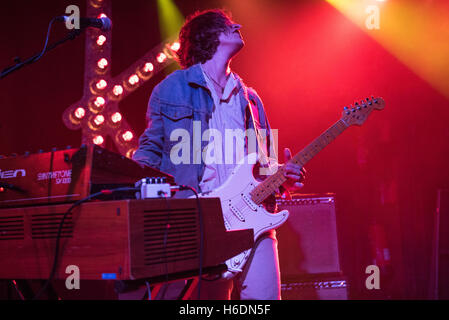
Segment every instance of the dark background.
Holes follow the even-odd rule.
[[[430,299],[433,225],[438,188],[449,188],[448,151],[449,129],[449,100],[411,70],[364,31],[357,27],[325,1],[256,1],[202,1],[191,1],[174,1],[183,15],[187,16],[197,10],[218,7],[230,10],[235,21],[243,25],[242,32],[247,44],[231,65],[248,85],[256,88],[263,101],[272,126],[279,130],[280,154],[287,145],[295,154],[338,119],[344,106],[371,95],[384,97],[387,106],[383,111],[373,113],[363,126],[350,128],[307,165],[307,182],[301,193],[336,192],[339,240],[343,270],[349,280],[351,297],[357,299],[373,298],[379,295],[365,288],[365,267],[373,263],[368,230],[374,220],[384,229],[391,256],[391,269],[382,284],[382,297],[398,299]],[[84,64],[84,35],[48,53],[39,61],[0,80],[0,154],[6,155],[81,145],[81,131],[72,131],[66,128],[61,119],[64,109],[82,97]],[[0,3],[0,69],[12,65],[15,55],[24,59],[42,50],[48,23],[52,17],[63,14],[67,5],[76,4],[85,12],[86,1],[4,1]],[[112,1],[113,36],[112,41],[112,77],[121,72],[161,41],[156,1]],[[162,71],[120,103],[120,109],[137,136],[144,131],[146,107],[152,88],[167,75]],[[50,40],[60,39],[66,32],[63,25],[54,25]]]

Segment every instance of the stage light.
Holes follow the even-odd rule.
[[[172,50],[176,52],[180,49],[180,44],[179,42],[175,42],[170,46],[171,50]]]
[[[113,88],[113,94],[118,97],[119,96],[123,93],[124,90],[122,86],[120,85],[115,85]]]
[[[127,131],[125,132],[121,135],[121,136],[124,141],[127,142],[131,141],[133,139],[133,135],[131,131]]]
[[[136,151],[136,149],[134,148],[130,149],[126,152],[126,157],[132,159],[133,156]]]
[[[104,58],[101,58],[97,63],[97,65],[99,69],[104,70],[108,65],[108,60]]]
[[[105,104],[105,99],[102,97],[98,96],[94,101],[95,106],[99,108],[103,107]]]
[[[159,25],[162,38],[169,38],[174,36],[178,34],[181,27],[184,22],[184,17],[173,0],[157,0]]]
[[[103,4],[103,0],[92,0],[90,1],[92,6],[96,8],[97,8],[101,7],[104,3]]]
[[[106,88],[107,86],[107,82],[103,79],[99,80],[96,84],[96,88],[99,90],[102,90]]]
[[[150,62],[149,62],[145,64],[143,68],[143,71],[146,73],[152,72],[154,69],[154,67],[152,63]]]
[[[94,123],[98,126],[102,125],[104,123],[105,119],[103,115],[97,115],[94,119]]]
[[[82,107],[78,107],[72,111],[69,115],[69,120],[70,120],[72,124],[76,125],[80,124],[81,120],[85,117],[86,113],[86,110]]]
[[[122,115],[118,112],[115,112],[115,113],[111,115],[111,121],[115,124],[119,123],[122,119]]]
[[[137,84],[139,81],[139,77],[135,74],[131,75],[128,79],[128,83],[133,86]]]
[[[159,63],[163,63],[167,58],[167,56],[163,53],[162,52],[158,54],[157,58],[156,58]]]
[[[141,78],[145,81],[149,79],[152,75],[152,73],[154,70],[154,66],[151,62],[147,62],[141,67],[136,70],[136,72],[139,76]]]
[[[98,136],[95,136],[92,140],[94,144],[99,145],[103,144],[104,142],[104,138],[100,135],[96,135]]]
[[[106,42],[107,38],[103,35],[99,35],[96,41],[96,42],[98,46],[101,46]]]
[[[75,118],[79,120],[83,119],[86,113],[85,109],[81,107],[77,107],[79,108],[75,109],[74,113],[73,113]]]
[[[137,140],[132,131],[127,131],[129,127],[124,116],[118,110],[118,103],[154,75],[160,72],[165,68],[176,62],[172,57],[178,48],[177,40],[174,33],[164,38],[165,40],[146,52],[144,56],[137,60],[126,69],[118,72],[116,76],[111,76],[109,72],[112,64],[112,54],[111,31],[92,30],[92,36],[86,39],[88,45],[85,46],[85,62],[92,65],[86,65],[84,76],[84,92],[83,97],[65,110],[63,120],[67,127],[73,130],[81,129],[83,133],[83,141],[89,144],[104,144],[109,135],[121,154],[128,154],[131,158],[130,150],[136,150]],[[102,18],[112,15],[110,1],[98,0],[88,0],[86,16]],[[168,19],[163,21],[175,25],[173,12],[165,11],[164,17]],[[184,19],[181,15],[180,21],[175,22],[182,26]],[[75,111],[83,105],[84,111]],[[94,131],[99,135],[91,135]],[[179,27],[175,33],[179,33]],[[104,127],[107,121],[107,128]]]
[[[448,58],[449,54],[448,29],[447,24],[441,22],[448,20],[447,1],[412,1],[403,0],[399,1],[369,1],[325,0],[373,38],[382,46],[420,77],[445,96],[449,98],[449,86],[447,85],[449,77]],[[428,6],[429,2],[433,4]]]

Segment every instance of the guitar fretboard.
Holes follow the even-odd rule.
[[[290,159],[290,161],[303,167],[308,162],[317,154],[329,144],[347,128],[347,125],[341,120],[339,120],[303,149]],[[287,179],[284,175],[284,169],[282,167],[273,174],[269,176],[260,184],[251,191],[251,199],[257,204],[261,203],[269,196],[278,190],[278,189]]]

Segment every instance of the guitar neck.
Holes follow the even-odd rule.
[[[329,144],[347,128],[347,125],[341,120],[339,120],[308,145],[288,161],[299,165],[302,167],[312,159],[316,155]],[[273,174],[269,176],[261,183],[256,187],[253,190],[250,194],[253,201],[257,204],[261,203],[269,196],[278,190],[278,189],[287,179],[284,175],[284,171],[282,167]]]

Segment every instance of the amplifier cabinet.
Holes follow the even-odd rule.
[[[348,286],[346,280],[341,278],[334,278],[332,279],[316,279],[312,280],[282,283],[281,286],[281,296],[283,300],[348,300]]]
[[[277,230],[279,256],[281,277],[292,277],[309,276],[315,274],[328,274],[332,273],[337,274],[341,273],[337,232],[335,202],[335,198],[334,194],[326,194],[322,195],[293,195],[291,200],[278,199],[277,204],[279,209],[287,209],[290,213],[289,219]]]

